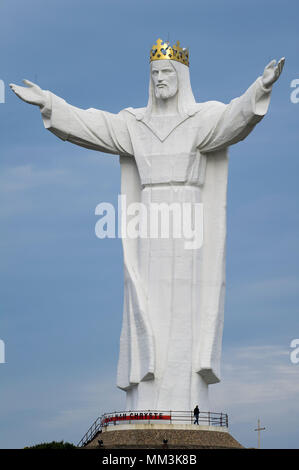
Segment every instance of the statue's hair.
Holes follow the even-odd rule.
[[[176,61],[168,60],[166,61],[173,67],[177,74],[178,84],[178,110],[181,115],[187,114],[190,107],[196,103],[192,90],[191,86],[190,79],[189,67]],[[150,73],[149,90],[149,98],[145,114],[148,116],[151,114],[156,98],[152,76]],[[152,61],[150,68],[151,71],[153,62]]]

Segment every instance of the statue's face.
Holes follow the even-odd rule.
[[[174,96],[175,96],[178,90],[178,84],[177,75],[176,71],[172,65],[170,60],[161,60],[152,62],[151,73],[152,78],[154,86],[155,95],[157,99],[161,99],[165,100]]]

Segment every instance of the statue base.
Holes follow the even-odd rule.
[[[105,449],[205,449],[238,449],[243,447],[239,442],[232,437],[227,428],[216,426],[185,424],[167,424],[157,423],[153,424],[147,423],[138,423],[134,424],[120,424],[116,426],[111,426],[105,427],[94,435],[91,441],[86,444],[83,448],[90,449],[100,448]]]

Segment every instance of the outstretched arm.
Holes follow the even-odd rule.
[[[279,78],[284,65],[285,59],[281,58],[277,65],[275,60],[272,61],[265,67],[263,75],[257,79],[241,97],[234,99],[227,105],[217,102],[210,102],[207,108],[206,119],[208,123],[208,131],[203,137],[199,145],[199,149],[203,153],[220,150],[242,140],[252,131],[255,126],[264,116],[268,109],[272,87],[273,83]]]
[[[62,139],[87,148],[109,153],[123,155],[132,155],[133,151],[129,134],[125,120],[122,115],[122,113],[114,114],[98,110],[92,108],[85,110],[75,107],[67,103],[61,98],[48,91],[42,89],[37,85],[27,80],[24,80],[26,87],[10,84],[11,88],[19,98],[28,103],[39,106],[41,112],[45,127],[57,136]]]

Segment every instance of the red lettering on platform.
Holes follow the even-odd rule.
[[[144,420],[171,420],[171,416],[169,415],[164,415],[161,413],[130,413],[129,415],[125,414],[118,415],[107,417],[103,419],[102,424],[103,425],[107,424],[111,422],[122,421]]]

